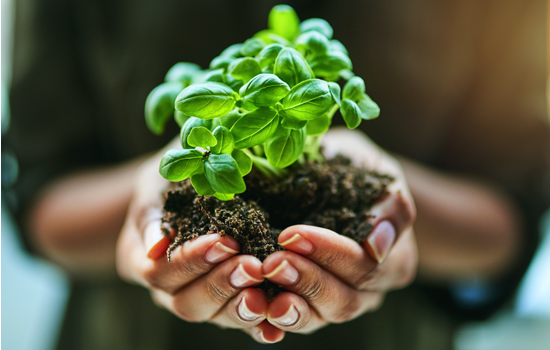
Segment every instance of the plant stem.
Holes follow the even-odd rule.
[[[256,156],[262,157],[264,155],[264,151],[262,145],[257,145],[253,147],[253,150]]]
[[[321,153],[320,152],[320,148],[322,137],[322,135],[316,135],[312,136],[307,136],[306,141],[306,143],[304,149],[304,154],[308,154],[307,155],[308,160],[323,163],[324,159]]]
[[[308,159],[314,161],[321,163],[324,161],[324,158],[320,152],[322,138],[324,134],[320,134],[322,135],[307,136],[306,140],[306,144],[304,148],[304,154],[308,154]],[[338,104],[334,104],[332,108],[326,114],[332,119],[334,115],[339,108]]]
[[[260,157],[255,155],[248,149],[242,149],[242,151],[248,155],[251,159],[255,167],[261,172],[269,178],[273,178],[276,177],[280,178],[288,176],[288,172],[284,169],[279,169],[272,166],[266,158]]]
[[[334,104],[334,105],[327,113],[329,117],[329,118],[333,119],[332,118],[336,112],[339,108],[338,104]]]

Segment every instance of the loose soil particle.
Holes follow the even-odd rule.
[[[248,190],[230,201],[221,201],[213,197],[198,196],[188,180],[172,184],[165,196],[163,231],[167,237],[170,233],[169,227],[175,228],[177,234],[167,252],[170,260],[170,253],[178,246],[189,240],[205,234],[216,233],[222,235],[230,235],[238,241],[241,247],[240,254],[250,254],[263,261],[269,254],[285,249],[277,243],[277,237],[284,228],[297,224],[307,224],[326,228],[351,238],[358,242],[362,242],[372,230],[372,225],[366,221],[370,217],[369,210],[375,202],[387,195],[387,186],[393,179],[387,175],[382,175],[352,166],[350,160],[341,155],[322,164],[316,163],[301,164],[288,168],[290,175],[283,179],[270,179],[254,169],[245,179]],[[266,280],[259,287],[266,290],[269,299],[284,289]]]

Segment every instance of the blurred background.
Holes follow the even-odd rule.
[[[17,160],[8,150],[2,149],[2,160],[1,269],[2,298],[1,303],[2,329],[1,344],[4,349],[23,350],[46,350],[54,348],[62,322],[70,290],[70,284],[63,272],[46,262],[29,255],[24,249],[6,204],[17,199],[8,190],[17,177]],[[550,349],[550,243],[550,211],[540,225],[541,243],[529,268],[523,279],[514,301],[503,308],[488,321],[469,323],[462,327],[455,338],[455,345],[457,350],[524,349]],[[2,0],[2,110],[2,135],[9,129],[10,113],[7,95],[10,82],[12,41],[14,10],[13,0]],[[483,291],[483,285],[470,284],[466,286],[456,286],[456,293],[465,299],[474,298]]]

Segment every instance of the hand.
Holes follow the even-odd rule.
[[[417,264],[417,251],[412,225],[416,215],[413,201],[406,184],[400,165],[361,133],[347,130],[336,130],[328,133],[325,139],[325,153],[328,157],[341,153],[351,158],[357,166],[365,166],[378,172],[394,176],[395,180],[389,188],[390,194],[374,206],[371,211],[376,217],[370,220],[374,229],[361,246],[348,238],[326,229],[302,225],[290,227],[280,234],[278,242],[288,250],[273,254],[265,260],[262,269],[264,276],[290,291],[278,294],[268,307],[267,320],[281,330],[302,333],[310,333],[330,323],[341,323],[357,317],[380,306],[387,291],[408,285],[415,276]]]
[[[170,241],[161,233],[162,195],[169,183],[158,174],[158,165],[162,152],[149,160],[142,166],[136,186],[135,194],[117,244],[117,268],[120,276],[128,281],[140,284],[149,289],[155,302],[186,321],[195,322],[209,322],[224,327],[243,329],[259,342],[272,342],[281,339],[282,335],[280,331],[265,321],[268,303],[265,294],[262,290],[252,288],[264,280],[261,269],[261,262],[253,256],[247,255],[234,256],[239,252],[239,243],[229,236],[221,237],[217,234],[202,236],[187,242],[175,249],[171,255],[171,262],[167,261],[165,253]]]

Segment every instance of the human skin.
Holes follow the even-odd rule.
[[[235,256],[240,246],[230,237],[202,236],[177,248],[169,264],[164,257],[150,256],[149,252],[162,238],[160,231],[160,194],[167,184],[158,173],[158,160],[162,152],[154,156],[142,165],[134,182],[121,174],[135,173],[135,163],[123,168],[105,170],[100,173],[104,181],[83,181],[89,174],[65,178],[54,184],[40,197],[31,217],[32,226],[38,247],[55,262],[88,272],[90,276],[98,275],[90,265],[93,256],[103,243],[107,252],[99,266],[103,274],[113,274],[115,263],[114,245],[118,237],[116,260],[120,276],[129,281],[141,284],[150,290],[155,301],[183,319],[196,322],[210,322],[226,327],[243,329],[259,342],[275,342],[283,339],[285,331],[310,333],[330,323],[344,322],[380,306],[386,292],[407,285],[415,276],[418,258],[412,225],[415,215],[414,205],[399,163],[358,132],[338,129],[328,133],[324,140],[327,154],[345,153],[357,164],[395,176],[396,180],[390,187],[391,195],[373,208],[374,231],[362,245],[328,230],[309,226],[293,226],[282,232],[278,240],[288,251],[274,253],[262,263],[252,256]],[[432,171],[412,162],[404,162],[412,192],[418,195],[419,227],[420,275],[444,283],[466,276],[490,278],[503,274],[513,266],[510,256],[515,257],[521,231],[513,218],[517,216],[509,199],[490,187]],[[71,183],[80,183],[87,195],[101,192],[93,186],[119,188],[118,198],[80,215],[96,219],[87,221],[88,226],[72,227],[64,221],[64,207],[79,199],[79,186],[67,186]],[[471,212],[470,208],[452,205],[451,197],[433,198],[424,191],[453,195],[455,190],[467,195],[470,202],[478,203],[479,210]],[[263,292],[255,288],[265,277],[287,288],[269,304]],[[460,229],[464,215],[475,215],[469,222],[479,224],[468,228],[467,236]],[[123,212],[130,206],[122,231],[114,213]],[[97,236],[100,229],[102,238],[93,251],[84,244]],[[453,264],[440,264],[441,251],[448,252]],[[479,249],[483,258],[471,261],[471,247]],[[73,205],[71,225],[78,224],[79,214]],[[429,188],[422,181],[427,175],[441,181],[431,181]],[[496,248],[482,251],[486,244]],[[109,226],[104,220],[112,216]]]

